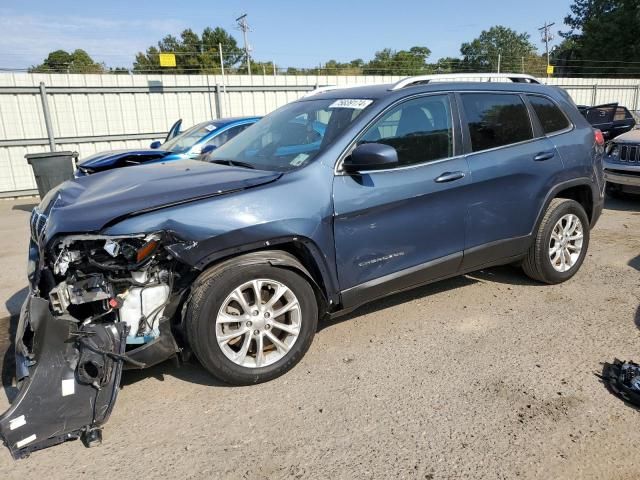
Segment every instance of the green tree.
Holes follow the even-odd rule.
[[[526,33],[519,33],[509,28],[500,25],[491,27],[488,31],[482,31],[479,37],[470,42],[462,44],[460,50],[463,57],[463,63],[466,70],[481,72],[496,71],[498,67],[498,58],[500,55],[500,70],[504,72],[522,72],[523,59],[525,65],[534,58],[538,56],[536,48],[529,40],[530,36]]]
[[[362,75],[364,62],[362,59],[356,59],[349,62],[339,62],[333,59],[328,61],[324,64],[322,74],[331,75]]]
[[[587,74],[600,75],[613,74],[635,76],[640,72],[640,64],[630,62],[640,62],[640,2],[636,0],[574,0],[570,8],[571,12],[563,22],[569,27],[568,31],[559,33],[565,39],[554,53],[554,59],[567,74]]]
[[[236,40],[223,29],[219,27],[214,28],[206,27],[201,36],[189,29],[184,30],[178,38],[168,35],[158,42],[157,46],[150,46],[145,53],[140,52],[136,55],[133,70],[140,73],[182,73],[189,74],[220,73],[221,69],[219,50],[218,44],[222,45],[224,64],[231,71],[243,58],[243,52],[238,46]],[[176,54],[176,68],[159,67],[159,54],[163,52]]]
[[[363,66],[363,73],[367,75],[414,75],[432,73],[432,67],[426,62],[432,51],[426,47],[415,46],[407,50],[394,51],[388,48],[376,52],[374,58]]]
[[[252,75],[274,75],[274,64],[271,62],[264,62],[256,61],[252,59],[251,62],[251,69]],[[243,74],[247,74],[248,72],[245,59],[243,59],[239,66],[232,70],[231,69],[232,73]]]
[[[105,73],[105,65],[94,61],[87,52],[81,49],[77,49],[70,53],[64,50],[57,50],[50,53],[42,64],[30,68],[29,71],[35,73]]]
[[[463,63],[462,59],[454,57],[445,57],[439,59],[433,67],[434,69],[434,73],[440,74],[455,73],[465,73],[465,66]]]

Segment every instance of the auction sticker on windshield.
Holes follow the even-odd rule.
[[[374,101],[367,99],[339,99],[332,103],[328,108],[344,108],[359,109],[363,109],[370,105]]]

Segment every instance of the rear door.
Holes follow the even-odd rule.
[[[467,159],[472,177],[468,198],[469,207],[466,234],[463,268],[470,269],[514,256],[524,252],[530,243],[530,236],[538,214],[547,194],[556,181],[556,177],[563,169],[562,161],[554,145],[541,131],[537,121],[532,122],[532,114],[523,95],[516,93],[484,92],[458,93],[466,136]]]
[[[377,297],[440,277],[455,273],[460,265],[464,243],[465,202],[463,193],[470,180],[466,161],[462,155],[456,155],[456,118],[449,94],[423,96],[404,101],[384,114],[360,136],[356,143],[383,143],[394,147],[398,153],[400,166],[386,170],[363,172],[351,175],[337,173],[334,182],[334,226],[337,267],[344,305],[348,307]]]

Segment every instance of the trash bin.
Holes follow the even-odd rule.
[[[78,152],[64,151],[58,152],[47,152],[31,154],[26,154],[25,157],[32,167],[35,177],[40,197],[43,198],[47,192],[65,181],[73,178],[74,162],[78,156]]]

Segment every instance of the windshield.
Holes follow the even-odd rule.
[[[163,149],[175,153],[183,153],[190,149],[193,145],[203,137],[216,129],[215,125],[208,122],[196,125],[188,129],[179,135],[164,143],[161,147]]]
[[[279,171],[285,171],[304,166],[313,160],[322,149],[328,145],[354,121],[372,102],[371,100],[345,100],[325,99],[290,103],[264,118],[229,142],[212,152],[207,159],[208,161],[233,162],[248,164],[257,169]]]

